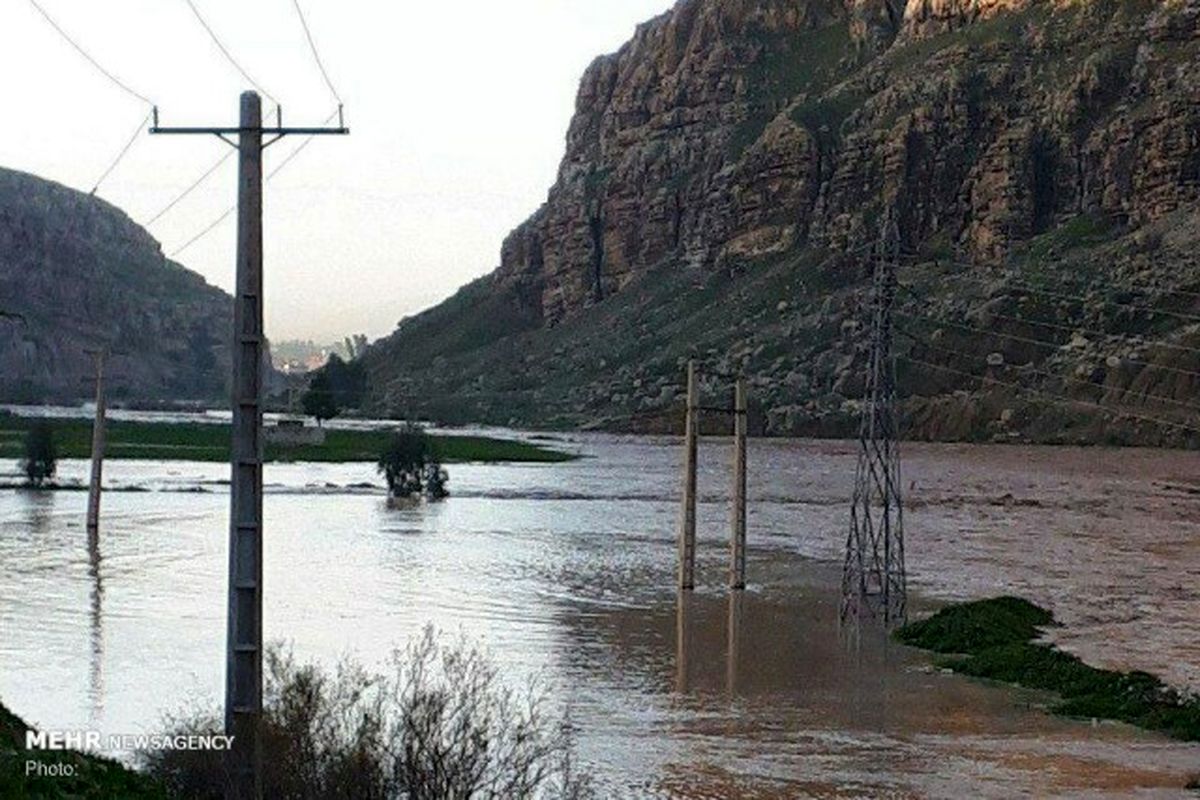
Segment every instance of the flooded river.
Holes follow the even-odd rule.
[[[698,591],[680,604],[673,589],[680,450],[675,441],[598,436],[567,436],[555,444],[586,456],[562,465],[454,465],[448,502],[389,509],[371,465],[271,465],[266,472],[265,621],[267,638],[290,640],[299,655],[331,662],[346,652],[374,665],[429,624],[483,640],[509,679],[544,674],[578,730],[580,754],[608,797],[977,797],[1179,795],[1188,774],[1200,772],[1200,749],[1122,726],[1059,720],[1042,712],[1046,697],[937,673],[920,653],[870,638],[848,648],[835,626],[839,556],[844,540],[855,453],[850,443],[751,440],[749,588],[739,599],[725,592],[729,448],[715,440],[701,447]],[[1177,685],[1200,688],[1200,455],[1133,450],[911,445],[905,451],[907,553],[917,613],[939,600],[1016,593],[1046,605],[1066,624],[1054,636],[1062,646],[1099,665],[1152,670]],[[223,678],[227,467],[183,462],[109,462],[105,482],[115,490],[106,495],[100,546],[89,551],[83,527],[86,493],[0,491],[0,698],[33,723],[50,728],[96,727],[107,733],[157,732],[162,714],[220,696]],[[61,463],[60,478],[84,480],[87,464]]]

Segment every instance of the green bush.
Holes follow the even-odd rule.
[[[37,487],[43,486],[56,473],[57,463],[57,452],[52,428],[49,423],[43,420],[38,420],[27,430],[25,442],[25,454],[20,465],[30,485]]]
[[[429,628],[405,650],[394,654],[389,672],[377,674],[348,658],[332,670],[297,662],[288,651],[273,645],[266,656],[262,749],[264,797],[302,800],[332,798],[507,800],[511,798],[549,797],[576,800],[594,796],[587,778],[574,768],[573,741],[566,720],[549,712],[546,693],[535,684],[520,690],[506,686],[486,653],[462,640],[446,642]],[[148,770],[181,798],[223,798],[225,774],[222,754],[212,751],[160,750],[143,755]],[[184,734],[220,733],[220,713],[216,708],[189,713],[169,725],[176,732]]]
[[[951,606],[936,613],[928,619],[912,623],[897,631],[898,640],[917,647],[941,653],[974,654],[993,646],[1009,643],[1025,643],[1037,637],[1039,628],[1054,623],[1050,612],[1020,598],[1005,596]]]

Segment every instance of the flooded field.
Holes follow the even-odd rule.
[[[376,664],[429,623],[483,640],[510,680],[544,674],[578,730],[580,752],[608,797],[1073,796],[1178,796],[1188,773],[1200,771],[1200,749],[1121,726],[1060,720],[1043,713],[1044,697],[933,672],[922,654],[868,637],[851,648],[836,629],[837,580],[855,452],[848,442],[750,441],[750,587],[739,600],[725,591],[729,451],[717,440],[702,446],[698,591],[680,605],[673,587],[679,451],[675,441],[575,435],[557,443],[587,457],[556,466],[454,466],[447,503],[389,509],[371,465],[272,465],[267,468],[266,637],[291,641],[299,655],[331,662],[345,652]],[[1200,459],[1187,452],[911,445],[905,451],[907,550],[917,613],[939,600],[1016,593],[1049,606],[1064,623],[1055,640],[1098,666],[1148,669],[1179,685],[1200,688]],[[220,698],[223,675],[227,470],[223,466],[176,462],[110,462],[104,520],[99,548],[87,548],[84,492],[0,492],[0,698],[35,724],[56,728],[97,727],[112,734],[159,730],[161,716],[196,700]],[[83,479],[86,463],[65,462],[62,478]]]

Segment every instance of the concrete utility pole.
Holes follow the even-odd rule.
[[[232,460],[226,665],[225,732],[235,737],[230,753],[226,798],[262,798],[260,735],[262,711],[262,660],[263,444],[262,415],[264,395],[263,356],[265,345],[263,326],[263,248],[262,217],[263,149],[286,135],[348,134],[347,128],[283,128],[280,114],[275,128],[263,128],[260,95],[249,90],[240,97],[240,125],[234,128],[159,127],[155,108],[153,134],[214,134],[236,147],[239,153],[237,258],[232,355]],[[264,144],[263,135],[275,137]],[[237,135],[236,143],[227,137]]]
[[[680,590],[693,590],[695,583],[696,516],[697,502],[697,467],[699,402],[698,379],[695,361],[689,360],[687,368],[687,391],[685,423],[684,487],[678,545],[679,553],[678,581]]]
[[[95,414],[92,433],[91,464],[86,527],[91,542],[98,533],[103,463],[106,433],[106,406],[104,384],[104,370],[106,355],[104,350],[88,351],[94,355],[96,367],[95,388]]]
[[[239,142],[237,249],[234,318],[235,337],[232,364],[232,456],[226,680],[226,731],[235,737],[233,771],[234,797],[261,797],[260,752],[260,726],[262,706],[262,483],[263,444],[262,419],[263,288],[262,257],[262,164],[261,103],[258,95],[248,92],[241,97]]]
[[[747,391],[746,380],[743,376],[736,379],[734,411],[733,470],[733,500],[731,534],[731,563],[729,581],[731,589],[738,590],[745,588],[746,565],[746,514],[747,464],[746,460],[747,440]]]

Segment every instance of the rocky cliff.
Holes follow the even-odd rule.
[[[0,318],[0,402],[74,401],[91,395],[94,366],[87,350],[103,346],[113,352],[108,365],[110,398],[131,401],[224,400],[232,310],[232,298],[183,267],[165,258],[157,241],[116,208],[96,198],[24,173],[0,168],[0,309],[10,315]]]
[[[670,12],[641,26],[619,52],[595,60],[583,78],[561,168],[545,204],[503,242],[499,268],[436,309],[407,321],[368,353],[377,406],[435,416],[535,423],[652,426],[673,415],[683,359],[700,356],[713,371],[750,373],[767,425],[773,432],[845,433],[859,393],[871,248],[885,214],[896,220],[901,238],[901,382],[914,435],[1186,442],[1200,425],[1193,329],[1200,316],[1196,257],[1200,159],[1200,4],[1194,0],[770,0],[681,0]]]

